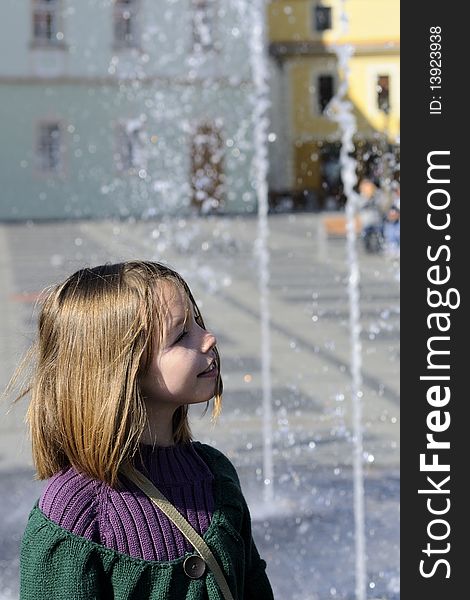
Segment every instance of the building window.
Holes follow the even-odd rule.
[[[192,175],[191,179],[192,185],[192,204],[202,213],[209,213],[218,210],[223,202],[225,177],[223,171],[224,147],[220,130],[216,124],[208,122],[199,125],[193,135],[191,147]]]
[[[137,24],[138,0],[114,0],[114,44],[118,47],[137,47],[140,43]]]
[[[214,0],[192,0],[192,43],[193,51],[198,52],[206,52],[212,50],[214,46],[215,13]]]
[[[319,75],[317,79],[317,101],[318,111],[322,114],[325,110],[328,104],[334,95],[334,80],[333,76],[328,74]]]
[[[132,172],[145,167],[142,122],[140,119],[133,119],[119,122],[116,129],[116,151],[114,157],[118,171],[123,172]]]
[[[377,103],[377,108],[386,114],[389,114],[390,110],[390,79],[389,75],[378,75],[376,81]]]
[[[37,160],[38,170],[45,173],[56,173],[60,172],[62,165],[62,151],[61,128],[58,122],[39,123],[37,142]]]
[[[60,29],[60,21],[59,8],[60,0],[33,0],[33,37],[35,42],[47,44],[54,44],[62,41],[64,36]]]
[[[321,32],[332,29],[332,11],[331,7],[319,5],[315,5],[313,9],[314,31]]]

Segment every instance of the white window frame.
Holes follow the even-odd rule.
[[[191,47],[193,53],[204,53],[213,52],[216,47],[216,21],[217,15],[216,4],[216,0],[189,0],[191,7]]]
[[[376,83],[376,103],[377,109],[385,114],[390,114],[392,107],[392,82],[391,77],[389,73],[381,73],[377,76]],[[388,80],[388,86],[387,90],[388,94],[388,106],[386,111],[380,106],[379,85],[379,81],[381,77],[386,77]]]
[[[333,93],[332,98],[337,93],[338,87],[338,79],[336,67],[336,62],[329,61],[325,64],[316,66],[316,68],[311,70],[310,80],[312,88],[310,104],[312,114],[317,117],[325,117],[324,110],[321,109],[319,98],[319,78],[322,76],[331,76],[333,83]]]
[[[113,0],[113,44],[114,48],[139,48],[141,44],[141,33],[138,19],[138,15],[140,7],[140,0],[131,0],[129,3],[124,0]],[[124,21],[127,21],[129,26],[129,32],[125,34],[123,38],[118,38],[118,24]]]
[[[384,115],[388,117],[399,114],[400,110],[400,78],[399,65],[388,62],[372,65],[367,70],[367,109],[370,114],[374,116]],[[378,107],[377,88],[378,76],[388,75],[389,79],[389,84],[390,88],[389,93],[390,111],[386,113]]]
[[[41,119],[36,124],[35,162],[35,172],[40,175],[48,176],[53,175],[59,175],[64,173],[65,160],[64,129],[64,125],[62,121],[58,119]],[[49,139],[46,138],[46,129],[51,130],[52,127],[57,130],[57,142],[55,142],[49,133]]]
[[[314,75],[315,101],[316,115],[324,116],[326,107],[322,109],[320,101],[320,78],[327,76],[331,78],[332,82],[332,95],[330,99],[333,98],[337,91],[337,80],[335,74],[331,72],[327,71],[317,71]]]
[[[145,136],[143,128],[143,122],[137,117],[135,118],[121,119],[115,123],[115,150],[114,154],[116,169],[119,173],[124,173],[133,174],[142,169],[146,169],[147,163],[145,149]],[[123,152],[125,143],[127,146],[126,152]]]
[[[55,0],[51,1],[43,0],[32,0],[31,6],[32,10],[31,16],[32,22],[32,42],[34,45],[53,46],[59,46],[64,44],[63,40],[64,36],[62,29],[62,0]],[[50,30],[47,26],[41,35],[40,31],[36,27],[36,18],[42,14],[45,18],[50,17]]]
[[[191,135],[190,141],[191,155],[190,161],[191,165],[191,193],[193,197],[198,194],[198,188],[203,192],[203,188],[199,187],[196,182],[198,177],[198,173],[194,171],[194,157],[193,153],[196,145],[198,136],[206,137],[208,134],[216,137],[218,143],[215,147],[213,153],[211,146],[204,140],[201,144],[201,148],[207,148],[211,158],[216,157],[217,161],[209,161],[215,165],[216,177],[215,181],[218,185],[215,191],[219,191],[220,196],[210,199],[198,198],[197,202],[203,214],[218,210],[223,205],[226,191],[225,184],[225,173],[224,166],[226,158],[225,152],[226,148],[224,140],[224,128],[222,119],[217,118],[215,119],[206,119],[193,122],[190,127]],[[202,177],[206,176],[204,172]]]
[[[311,30],[317,35],[321,35],[331,31],[334,29],[334,9],[332,5],[321,2],[313,2],[311,9]],[[323,29],[317,29],[316,23],[316,12],[317,8],[329,9],[330,13],[330,27]]]

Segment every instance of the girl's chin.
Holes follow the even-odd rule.
[[[200,398],[194,398],[190,401],[185,404],[199,404],[208,402],[215,397],[215,393],[213,393],[209,396],[205,396]]]

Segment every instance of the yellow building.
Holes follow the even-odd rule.
[[[302,205],[308,199],[316,205],[322,207],[334,198],[341,204],[341,191],[338,160],[340,134],[338,125],[328,117],[328,102],[337,91],[342,76],[338,71],[337,46],[350,45],[355,50],[349,61],[348,91],[347,98],[352,104],[357,124],[357,133],[354,137],[358,162],[358,174],[379,178],[389,183],[392,178],[397,178],[396,167],[389,167],[394,161],[385,161],[384,156],[398,155],[400,120],[399,36],[400,0],[273,0],[268,6],[268,30],[272,67],[272,127],[276,134],[271,145],[271,196],[274,202],[279,195],[289,193]],[[344,27],[343,10],[347,13],[348,25]]]

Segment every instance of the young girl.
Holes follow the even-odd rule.
[[[272,591],[265,572],[266,563],[260,558],[252,538],[249,512],[233,464],[215,448],[192,441],[188,420],[188,405],[214,399],[214,417],[220,412],[222,388],[219,357],[214,336],[204,327],[204,322],[188,286],[176,272],[159,263],[135,261],[80,270],[50,292],[41,307],[37,348],[37,362],[30,386],[31,398],[28,414],[34,460],[39,479],[50,479],[30,515],[21,547],[21,599],[79,600],[108,598],[131,599],[272,599]],[[215,573],[171,520],[136,483],[132,475],[144,475],[156,486],[207,544],[230,590],[226,593]]]

